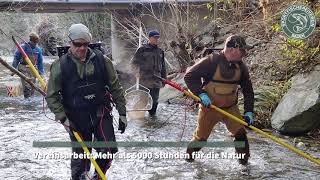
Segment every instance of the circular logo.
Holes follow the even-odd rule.
[[[282,13],[281,20],[281,26],[283,31],[289,38],[301,40],[307,38],[314,30],[316,26],[316,19],[314,14],[311,9],[305,6],[301,5],[293,5],[289,7]]]

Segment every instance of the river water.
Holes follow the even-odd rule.
[[[249,131],[248,135],[251,149],[251,156],[249,165],[244,174],[244,168],[238,164],[236,159],[229,158],[208,158],[207,153],[234,153],[234,148],[211,148],[207,147],[202,150],[204,157],[196,159],[192,164],[187,162],[179,155],[184,155],[185,147],[150,147],[146,148],[138,147],[120,147],[119,152],[107,174],[107,179],[164,179],[168,180],[177,179],[271,179],[320,179],[320,167],[295,153],[254,132]],[[71,153],[70,148],[37,148],[32,146],[34,141],[68,141],[69,137],[62,125],[51,120],[54,116],[47,108],[43,98],[39,94],[27,100],[22,97],[7,97],[5,85],[19,80],[15,77],[11,77],[3,66],[0,67],[0,178],[9,180],[24,179],[49,179],[66,180],[70,178],[70,160],[64,157]],[[196,123],[196,112],[185,105],[161,103],[159,107],[157,119],[150,120],[147,114],[144,120],[131,120],[125,133],[121,134],[117,131],[116,135],[117,141],[171,141],[187,141],[191,139]],[[209,141],[232,141],[231,137],[223,124],[218,124],[214,129]],[[320,159],[320,150],[314,147],[304,147],[300,150]],[[283,141],[293,145],[293,138],[281,136],[273,133]],[[45,59],[47,70],[53,59]],[[11,64],[12,58],[5,58]],[[49,155],[44,158],[35,155]],[[125,154],[130,156],[125,158],[120,156]],[[137,157],[148,155],[150,157]],[[55,158],[49,157],[55,154]],[[117,114],[114,110],[116,120]]]

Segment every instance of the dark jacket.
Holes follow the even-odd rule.
[[[207,84],[211,81],[216,69],[217,65],[220,63],[229,63],[223,54],[210,54],[202,59],[190,68],[185,75],[184,79],[190,91],[196,95],[198,95],[204,92],[203,86]],[[249,74],[247,66],[241,61],[238,62],[241,72],[241,76],[239,84],[241,86],[244,97],[244,108],[245,112],[253,112],[254,104],[254,95],[252,85]],[[230,73],[228,72],[221,72],[224,73]]]
[[[161,77],[166,78],[167,74],[166,73],[166,69],[164,57],[164,51],[157,46],[152,45],[148,44],[145,44],[137,50],[131,62],[135,71],[140,74],[140,83],[148,88],[160,88],[162,85],[162,81],[155,77],[154,74]]]

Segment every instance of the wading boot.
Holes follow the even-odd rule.
[[[243,165],[247,165],[248,164],[248,160],[250,156],[249,147],[249,145],[246,133],[244,129],[240,129],[235,136],[234,142],[235,141],[237,141],[244,142],[245,146],[246,147],[242,148],[237,147],[235,148],[236,152],[236,153],[240,154],[244,154],[244,157],[243,158],[238,160],[239,164]]]
[[[206,140],[201,140],[199,141],[195,140],[194,140],[190,142],[187,148],[186,154],[187,152],[188,156],[186,159],[187,162],[193,162],[194,160],[194,156],[191,154],[195,154],[193,153],[196,152],[200,151],[202,147],[199,147],[199,144],[196,144],[200,142],[200,141],[204,141]]]

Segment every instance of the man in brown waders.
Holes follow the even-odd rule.
[[[223,122],[234,137],[236,141],[245,141],[245,147],[241,148],[235,147],[236,153],[244,153],[244,158],[238,160],[240,164],[245,165],[248,163],[249,153],[249,146],[246,133],[244,126],[213,109],[208,108],[212,104],[221,108],[225,111],[241,119],[242,119],[242,116],[237,105],[239,85],[242,89],[244,97],[244,118],[249,124],[253,124],[254,93],[247,66],[242,62],[242,58],[246,55],[246,50],[252,47],[247,45],[243,37],[234,35],[228,37],[225,42],[225,46],[221,53],[217,54],[211,54],[202,59],[188,70],[184,78],[187,85],[191,92],[200,97],[201,101],[201,106],[198,114],[197,127],[193,135],[193,138],[188,147],[187,150],[189,157],[188,161],[193,161],[192,153],[200,150],[201,148],[194,148],[194,142],[202,141],[206,141],[210,135],[213,128],[219,121]]]

